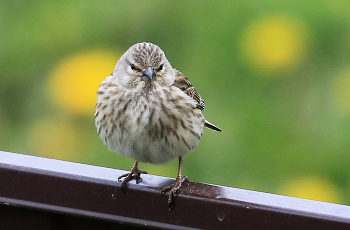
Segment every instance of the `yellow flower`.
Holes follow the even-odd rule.
[[[343,70],[339,75],[334,81],[333,94],[335,98],[339,104],[345,111],[346,113],[350,115],[350,69],[346,69],[348,70]]]
[[[27,142],[31,153],[39,156],[57,159],[68,160],[73,160],[77,158],[77,153],[79,149],[80,144],[79,137],[79,132],[72,124],[68,122],[63,120],[45,119],[41,119],[36,122],[31,127],[27,136]]]
[[[308,37],[306,31],[302,22],[294,18],[289,18],[285,16],[270,16],[254,22],[248,27],[243,36],[242,45],[243,53],[249,62],[256,68],[267,71],[277,71],[287,67],[291,67],[301,62],[304,58],[307,47],[307,43]]]
[[[341,199],[340,198],[338,189],[334,186],[331,182],[324,178],[313,176],[306,176],[304,177],[296,178],[286,184],[281,190],[281,194],[301,198],[315,200],[335,203],[339,203]]]
[[[120,55],[109,52],[105,52],[100,50],[96,50],[77,54],[66,58],[56,65],[51,75],[47,86],[48,88],[48,92],[57,104],[66,110],[72,113],[91,116],[94,112],[97,97],[96,94],[99,84],[109,75],[113,72],[114,67],[120,56]]]

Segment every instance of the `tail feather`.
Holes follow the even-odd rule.
[[[218,127],[206,120],[205,121],[205,127],[209,128],[215,131],[222,132],[222,130]]]

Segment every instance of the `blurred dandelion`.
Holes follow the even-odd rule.
[[[333,94],[340,107],[343,108],[346,113],[350,115],[350,67],[349,69],[343,70],[340,73],[336,79],[335,77],[333,89]]]
[[[120,56],[120,55],[104,51],[99,50],[95,51],[91,51],[77,54],[69,57],[60,62],[54,69],[47,85],[48,91],[53,101],[67,111],[77,114],[82,115],[92,116],[95,109],[97,88],[104,78],[112,73],[114,67]]]
[[[77,153],[80,147],[80,138],[78,130],[69,122],[65,121],[61,119],[41,119],[34,123],[31,127],[27,136],[27,144],[31,153],[38,156],[42,156],[56,159],[69,160],[77,159]]]
[[[338,189],[329,181],[325,178],[313,176],[303,176],[305,177],[296,178],[290,181],[286,184],[284,186],[281,190],[281,194],[301,198],[322,201],[326,202],[339,203],[341,201]]]
[[[268,16],[252,23],[246,30],[243,36],[242,45],[243,53],[248,62],[258,69],[272,72],[280,70],[284,68],[291,67],[301,62],[304,58],[305,53],[307,49],[308,38],[308,34],[302,21],[295,18],[289,18],[285,16]]]

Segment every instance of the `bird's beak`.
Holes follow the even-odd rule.
[[[155,74],[154,70],[150,67],[148,67],[143,73],[142,81],[143,80],[152,80],[152,78],[153,78]]]

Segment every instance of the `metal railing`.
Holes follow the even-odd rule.
[[[350,229],[350,206],[315,201],[265,193],[233,188],[186,181],[175,200],[174,208],[169,212],[167,202],[168,196],[160,194],[160,188],[174,182],[174,179],[151,175],[142,175],[143,179],[142,183],[136,184],[134,180],[129,183],[127,192],[123,193],[117,180],[118,176],[126,172],[121,170],[69,162],[0,151],[0,229],[119,229],[125,227],[129,229],[146,228],[179,229],[273,229]]]

